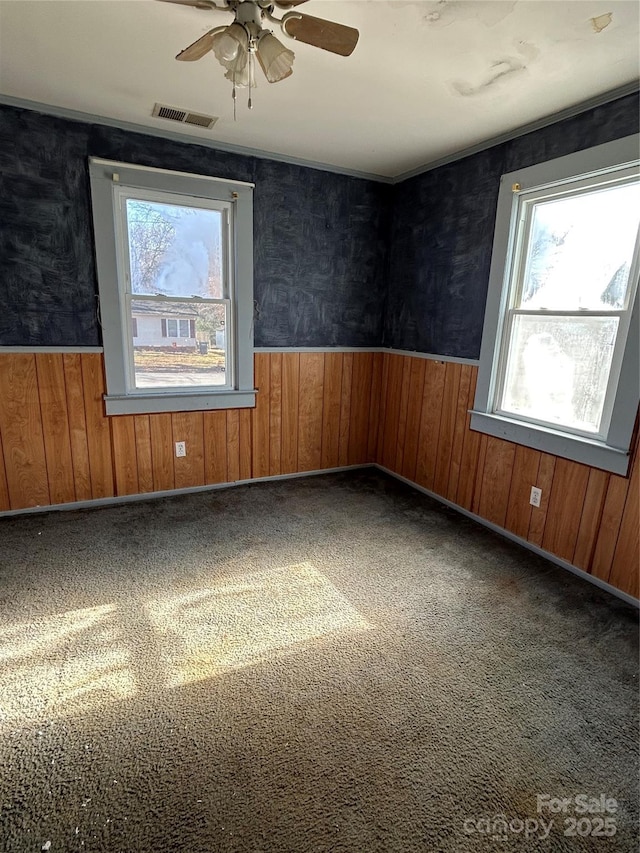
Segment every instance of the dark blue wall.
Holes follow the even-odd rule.
[[[393,188],[388,292],[383,340],[387,347],[476,359],[479,355],[490,266],[495,217],[500,175],[638,132],[638,96],[632,95],[405,181]]]
[[[94,156],[157,167],[255,182],[255,345],[260,346],[377,346],[380,342],[385,283],[389,187],[378,183],[272,161],[221,152],[205,147],[160,139],[101,126],[70,121],[0,105],[0,345],[49,346],[92,346],[100,344],[87,160]]]
[[[87,161],[90,156],[255,182],[255,342],[257,346],[384,346],[474,359],[479,356],[500,174],[638,132],[638,97],[632,95],[393,186],[104,127],[59,119],[0,105],[0,345],[99,345],[100,337],[96,316],[96,291]]]

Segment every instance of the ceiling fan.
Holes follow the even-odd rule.
[[[249,88],[248,107],[252,108],[251,89],[255,87],[255,57],[270,84],[290,77],[295,54],[274,36],[271,30],[263,27],[263,20],[279,25],[284,35],[290,38],[342,56],[349,56],[355,48],[359,37],[358,29],[301,13],[294,9],[308,0],[160,0],[207,11],[233,12],[234,20],[231,24],[211,29],[176,56],[178,61],[195,61],[212,52],[223,67],[227,69],[225,77],[233,83],[234,115],[235,116],[236,88]],[[279,19],[274,15],[275,7],[285,12]]]

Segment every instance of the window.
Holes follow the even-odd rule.
[[[640,184],[638,137],[632,137],[502,176],[476,398],[471,420],[472,428],[617,473],[626,473],[630,440],[639,397],[637,288],[639,267]]]
[[[251,185],[94,159],[90,160],[90,169],[100,304],[107,384],[106,405],[107,414],[213,409],[254,406],[252,321],[253,303],[252,189]]]

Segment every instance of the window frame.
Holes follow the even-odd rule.
[[[89,168],[101,321],[107,389],[104,397],[107,415],[255,407],[253,365],[253,184],[153,168],[90,157]],[[133,301],[137,295],[127,294],[128,246],[123,232],[124,218],[118,210],[123,198],[136,197],[136,192],[142,197],[157,193],[157,201],[186,204],[190,198],[196,206],[216,208],[221,205],[229,211],[228,271],[230,290],[226,299],[205,301],[233,303],[233,310],[225,312],[230,325],[226,342],[231,369],[227,385],[177,388],[137,389],[131,383],[132,357],[131,322],[126,310],[128,300]],[[168,297],[162,301],[188,303],[189,299]]]
[[[610,371],[619,371],[615,390],[601,421],[601,432],[596,436],[496,410],[501,391],[498,383],[503,380],[508,339],[505,332],[514,294],[521,285],[520,277],[523,272],[527,245],[517,241],[522,231],[519,199],[557,192],[564,186],[579,191],[614,173],[622,174],[626,169],[640,175],[640,135],[635,135],[503,175],[499,192],[488,293],[485,314],[476,393],[470,421],[471,429],[618,474],[627,475],[630,445],[640,396],[640,374],[638,258],[638,243],[630,274],[636,278],[628,285],[632,290],[626,330],[619,329],[618,338],[626,331],[626,337],[615,354]],[[518,265],[513,288],[511,273],[514,264]],[[549,311],[550,315],[563,313],[554,309]],[[607,315],[616,316],[617,312],[613,310]]]

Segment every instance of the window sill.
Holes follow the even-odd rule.
[[[211,392],[201,393],[167,393],[116,395],[104,395],[106,412],[107,416],[116,415],[127,415],[190,411],[201,411],[225,409],[250,408],[255,406],[255,400],[256,390],[248,390]]]
[[[471,410],[470,426],[474,430],[544,452],[617,474],[626,477],[629,463],[629,452],[608,445],[603,442],[569,434],[536,425],[510,419],[502,416]]]

